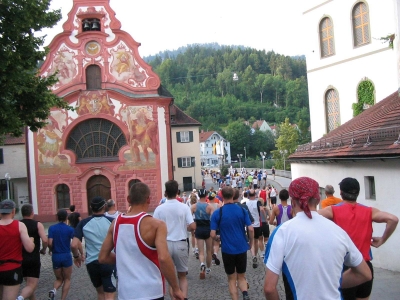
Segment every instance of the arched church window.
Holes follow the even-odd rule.
[[[56,193],[57,209],[68,209],[70,206],[70,190],[67,184],[58,184],[56,187]]]
[[[93,118],[79,123],[72,131],[67,140],[67,149],[73,151],[76,155],[78,163],[112,161],[118,161],[118,153],[121,147],[125,146],[127,144],[125,135],[117,125],[108,120],[99,118]]]

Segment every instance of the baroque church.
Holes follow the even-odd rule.
[[[126,211],[128,204],[126,199],[131,185],[139,181],[147,183],[151,190],[151,211],[155,208],[162,196],[163,183],[173,177],[171,125],[173,102],[173,97],[161,86],[159,78],[139,55],[138,49],[140,45],[126,32],[121,30],[121,25],[109,4],[109,0],[74,0],[72,9],[68,15],[68,19],[63,25],[63,31],[56,36],[49,45],[50,51],[41,69],[41,76],[57,75],[59,81],[50,89],[58,96],[64,99],[75,110],[52,109],[46,126],[37,132],[29,132],[27,137],[29,182],[31,201],[41,221],[54,221],[57,210],[74,204],[83,217],[90,214],[90,199],[99,195],[107,199],[115,199],[119,211]]]

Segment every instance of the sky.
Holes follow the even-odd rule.
[[[249,0],[245,1],[229,0],[204,0],[200,1],[186,0],[110,0],[110,5],[116,14],[116,18],[122,23],[121,29],[129,33],[135,41],[140,42],[139,52],[142,57],[156,54],[165,50],[173,50],[189,44],[200,43],[217,43],[221,45],[240,45],[266,51],[273,50],[277,53],[291,56],[304,54],[300,29],[304,7],[303,1],[295,0]],[[63,17],[56,26],[49,30],[42,30],[47,36],[45,45],[49,44],[56,34],[62,32],[62,25],[67,19],[67,15],[72,8],[73,0],[52,0],[51,9],[57,9],[61,8]]]

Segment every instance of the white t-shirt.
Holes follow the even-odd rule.
[[[270,192],[270,197],[276,197],[277,195],[276,189],[274,188],[272,188]]]
[[[165,222],[167,226],[167,241],[179,241],[187,238],[187,225],[188,225],[194,222],[190,209],[187,205],[182,203],[175,199],[168,200],[168,198],[165,203],[157,207],[154,212],[153,217],[161,220]]]
[[[341,297],[339,290],[341,280],[343,264],[352,267],[358,266],[363,259],[361,254],[345,231],[331,221],[323,217],[316,212],[312,212],[312,219],[309,219],[304,212],[298,212],[296,217],[278,226],[270,237],[267,246],[264,261],[268,269],[276,274],[284,273],[292,284],[290,284],[293,294],[297,294],[297,299],[339,300]]]

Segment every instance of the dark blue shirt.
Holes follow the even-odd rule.
[[[59,223],[51,226],[50,225],[48,232],[48,238],[52,238],[53,239],[52,246],[52,252],[56,254],[66,253],[70,253],[70,247],[71,239],[73,238],[74,234],[74,229],[66,224],[62,222]]]

